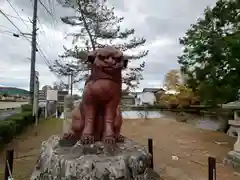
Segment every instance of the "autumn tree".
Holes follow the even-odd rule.
[[[188,75],[187,85],[199,94],[202,103],[215,105],[235,100],[237,95],[237,92],[240,87],[239,79],[240,69],[240,43],[239,39],[240,35],[240,12],[239,14],[240,5],[239,1],[235,0],[228,1],[222,0],[218,0],[213,8],[207,7],[204,12],[204,16],[197,20],[196,24],[192,24],[190,28],[187,31],[184,37],[180,39],[180,43],[184,48],[182,55],[179,58],[179,63],[183,72]]]
[[[143,78],[142,73],[144,69],[145,63],[141,61],[139,62],[139,66],[132,66],[131,62],[140,59],[144,57],[148,54],[148,50],[141,50],[137,49],[145,44],[146,40],[145,38],[139,38],[134,36],[136,30],[132,29],[122,28],[121,25],[124,19],[123,17],[119,17],[115,15],[114,8],[109,8],[106,2],[100,2],[97,0],[64,0],[58,0],[61,5],[68,8],[73,8],[76,12],[76,16],[61,17],[63,23],[70,25],[77,29],[75,33],[68,34],[73,38],[73,46],[70,50],[64,47],[65,53],[59,57],[62,59],[67,58],[73,58],[77,59],[76,63],[74,67],[69,67],[72,65],[67,64],[60,60],[56,60],[50,67],[51,70],[61,76],[65,75],[69,75],[72,70],[75,74],[75,82],[85,79],[87,76],[90,68],[86,62],[86,58],[87,52],[109,45],[113,46],[119,49],[124,52],[132,52],[132,54],[128,54],[130,60],[129,67],[124,73],[123,79],[123,83],[129,88],[135,88]]]
[[[199,103],[199,99],[195,92],[194,92],[192,88],[191,88],[186,84],[185,83],[187,79],[187,78],[180,70],[176,69],[172,69],[165,75],[164,84],[168,91],[169,90],[174,90],[177,92],[173,94],[164,94],[160,97],[158,99],[160,104],[163,103],[168,107],[174,108],[178,107],[182,108],[187,107],[194,104],[198,104]]]
[[[164,77],[164,85],[167,89],[168,90],[177,90],[177,87],[180,85],[181,81],[180,71],[176,69],[173,69],[169,71]]]

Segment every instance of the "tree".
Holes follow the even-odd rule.
[[[49,89],[50,90],[54,89],[52,87],[48,85],[44,85],[42,88],[43,91],[47,91]]]
[[[68,89],[68,85],[67,87],[63,82],[63,81],[59,82],[54,82],[53,85],[53,90],[64,91],[62,90]]]
[[[61,19],[63,23],[79,28],[77,32],[68,35],[73,37],[73,49],[68,49],[64,46],[65,52],[60,58],[73,58],[77,59],[75,67],[71,67],[71,71],[72,69],[78,77],[76,78],[74,83],[82,80],[86,79],[90,68],[86,60],[87,52],[103,47],[106,45],[111,45],[119,49],[124,52],[130,51],[135,52],[129,55],[130,62],[145,57],[148,53],[148,51],[141,51],[137,49],[145,44],[146,40],[145,38],[138,38],[134,36],[135,30],[133,29],[124,29],[120,26],[124,19],[125,18],[116,16],[114,12],[114,8],[109,8],[105,1],[100,3],[98,0],[75,0],[77,1],[69,0],[58,0],[64,7],[68,7],[72,8],[76,11],[77,15],[75,16],[62,17]],[[140,62],[140,65],[136,67],[131,66],[124,72],[123,83],[129,88],[135,88],[143,78],[142,73],[144,69],[145,62]],[[59,75],[69,75],[69,64],[65,64],[59,60],[56,60],[53,65],[49,66],[51,70]]]
[[[8,97],[8,93],[3,93],[2,97],[3,96],[4,97]]]
[[[218,0],[214,8],[207,7],[204,12],[204,17],[197,20],[197,23],[192,25],[187,31],[184,37],[180,39],[180,44],[184,46],[183,52],[178,61],[180,63],[182,72],[188,75],[187,85],[198,93],[202,102],[208,104],[215,105],[235,100],[237,95],[237,92],[240,87],[239,79],[240,67],[240,43],[239,39],[240,35],[240,15],[239,13],[240,5],[239,1],[235,0],[228,1],[222,0]]]
[[[164,86],[169,90],[177,90],[177,87],[180,85],[181,81],[180,71],[176,69],[174,69],[170,70],[165,76],[164,81]]]

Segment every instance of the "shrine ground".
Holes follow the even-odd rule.
[[[217,160],[217,180],[240,180],[240,175],[234,172],[232,168],[223,166],[222,161],[226,154],[233,146],[235,140],[222,133],[198,129],[190,125],[176,122],[171,119],[161,118],[163,119],[145,120],[140,119],[136,120],[125,120],[123,127],[123,134],[135,140],[144,145],[147,145],[147,138],[151,136],[154,140],[154,169],[166,180],[207,180],[207,169],[208,171],[207,162],[208,156],[214,156]],[[12,142],[9,146],[14,147],[15,151],[14,167],[13,171],[14,180],[27,180],[31,174],[35,164],[38,155],[41,142],[53,134],[61,133],[62,127],[61,120],[52,120],[42,121],[40,125],[36,128],[29,128],[27,132]],[[1,153],[0,162],[0,179],[3,179],[4,163],[4,153]]]

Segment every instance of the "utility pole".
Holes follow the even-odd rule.
[[[73,71],[71,71],[70,79],[70,83],[71,91],[70,89],[71,93],[70,91],[72,97],[73,89]]]
[[[38,112],[39,106],[38,108],[39,101],[38,103],[39,89],[39,74],[36,70],[35,75],[34,84],[35,82],[34,89],[34,96],[33,111],[33,116],[35,116],[35,125],[38,125]]]
[[[73,90],[73,86],[74,74],[74,70],[72,69],[70,64],[65,64],[68,66],[67,69],[68,78],[70,78],[67,80],[71,82],[69,83],[70,87],[70,93],[72,96]],[[69,86],[68,87],[68,92],[69,90]],[[73,63],[72,61],[71,65]]]
[[[38,0],[33,0],[34,5],[33,6],[33,16],[32,25],[33,23],[32,30],[32,41],[31,45],[32,47],[31,56],[31,60],[30,77],[30,101],[29,101],[31,105],[33,105],[34,99],[34,92],[35,70],[36,54],[36,45],[37,27],[37,8]]]

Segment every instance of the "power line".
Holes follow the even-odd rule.
[[[0,8],[0,13],[14,26],[20,33],[21,35],[31,43],[31,42],[24,34],[11,20],[12,19],[8,18],[8,17]]]
[[[2,30],[0,29],[3,34],[4,32],[13,34],[13,32],[6,30]]]
[[[53,17],[53,15],[48,9],[42,2],[43,1],[39,0],[39,2],[42,6],[47,12],[49,15]]]
[[[24,23],[27,27],[27,28],[29,27],[25,24],[24,20],[25,21],[27,20],[22,19],[20,15],[13,6],[9,0],[7,0],[9,4],[16,13],[17,14],[19,18],[15,17],[11,15],[8,15],[5,13],[0,9],[0,13],[14,26],[25,39],[31,43],[31,42],[24,34],[12,21],[8,16],[19,19],[24,22]],[[41,49],[39,45],[37,45],[39,53],[39,54],[43,59],[47,66],[48,64],[48,67],[51,63],[51,60],[48,59]],[[11,35],[16,34],[10,31],[3,31],[1,33],[10,33],[13,34]],[[41,4],[42,5],[46,8],[42,2],[40,2]],[[5,28],[6,28],[5,26],[1,25],[0,26],[1,26]],[[38,20],[40,24],[40,20],[38,18]],[[42,27],[43,31],[45,30]]]
[[[4,14],[7,15],[9,17],[14,18],[20,20],[20,18],[9,14],[7,13]],[[22,18],[23,21],[30,23],[33,23],[29,20],[27,20]]]
[[[14,31],[14,30],[9,28],[5,26],[0,24],[0,27],[2,27],[8,30]]]
[[[22,35],[29,41],[31,41],[23,34],[25,33],[21,33],[23,32],[12,22],[10,18],[8,18],[8,16],[1,10],[0,9],[0,13],[2,13],[13,26],[18,30],[21,34]],[[48,62],[52,62],[48,60],[40,48],[38,44],[38,49],[40,53],[41,55],[42,53],[42,56],[47,63],[48,64],[50,63]],[[15,11],[18,15],[20,18],[20,15]],[[15,8],[11,6],[13,9]],[[8,0],[7,0],[8,2],[10,1]],[[13,33],[12,31],[11,33]]]
[[[37,15],[37,20],[41,29],[42,29],[43,33],[44,36],[47,41],[48,41],[48,37],[47,39],[46,34],[40,20],[38,16]],[[33,1],[31,0],[30,1],[32,4],[33,6]],[[50,42],[49,44],[51,44]],[[38,40],[39,42],[39,39]]]
[[[13,37],[13,33],[11,31],[1,30],[0,28],[0,33],[5,34],[3,35],[7,35]]]
[[[25,25],[27,28],[27,29],[31,31],[26,23],[22,18],[20,15],[13,6],[11,2],[8,0],[7,1],[8,3],[15,12],[20,19]]]

